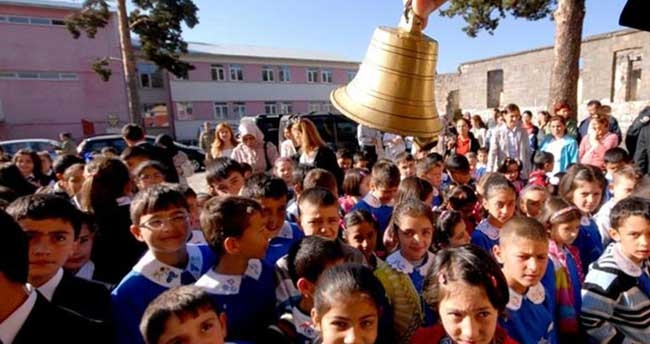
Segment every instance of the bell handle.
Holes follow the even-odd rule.
[[[405,4],[404,10],[399,23],[398,27],[403,30],[413,34],[421,34],[422,32],[423,20],[413,12],[412,5],[412,0],[407,0]]]

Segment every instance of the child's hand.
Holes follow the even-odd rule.
[[[416,15],[422,19],[422,26],[423,30],[426,27],[427,23],[428,16],[435,10],[444,4],[448,0],[412,0],[411,4],[413,11]],[[409,0],[404,0],[405,5]]]

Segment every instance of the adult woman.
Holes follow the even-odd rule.
[[[300,143],[300,155],[299,162],[305,164],[309,164],[319,168],[325,169],[333,173],[337,179],[338,185],[342,185],[343,177],[342,171],[338,165],[336,157],[333,151],[325,143],[318,132],[316,127],[313,122],[306,118],[300,118],[298,122],[292,126],[292,132],[296,138]]]
[[[552,173],[565,172],[569,165],[577,163],[578,159],[578,146],[576,140],[567,134],[564,117],[558,115],[551,117],[549,123],[551,134],[546,137],[540,146],[540,150],[553,154],[554,158],[554,168]]]
[[[231,157],[235,160],[241,163],[247,163],[252,167],[253,173],[267,171],[271,169],[273,164],[278,157],[277,148],[272,143],[264,141],[264,135],[252,119],[242,119],[240,122],[239,131],[242,142],[234,148]]]
[[[582,139],[579,148],[579,160],[581,164],[587,164],[592,165],[598,168],[604,169],[604,155],[607,150],[611,148],[617,147],[619,142],[618,137],[615,133],[609,132],[609,119],[607,115],[600,114],[591,118],[590,129],[587,136]]]
[[[194,173],[194,168],[190,160],[186,154],[178,149],[175,144],[173,140],[169,135],[165,134],[161,134],[156,137],[155,144],[167,150],[168,153],[172,158],[174,164],[173,168],[175,168],[179,177],[179,183],[183,185],[187,185],[187,178]],[[172,169],[172,166],[167,167]]]
[[[470,131],[473,135],[478,141],[480,147],[485,147],[486,141],[485,139],[486,135],[487,127],[480,116],[481,115],[475,115],[471,117],[471,129]]]
[[[456,122],[456,129],[457,133],[452,152],[456,154],[463,155],[467,154],[468,152],[472,152],[476,153],[480,146],[478,141],[470,132],[470,124],[466,119],[461,117]]]
[[[236,147],[238,143],[235,138],[233,131],[230,125],[226,122],[222,122],[216,126],[214,140],[211,147],[211,158],[214,159],[221,157],[231,157],[232,151]]]
[[[551,114],[547,111],[544,110],[537,113],[537,123],[539,129],[537,135],[537,140],[538,144],[542,143],[546,137],[546,136],[550,134],[550,122]]]

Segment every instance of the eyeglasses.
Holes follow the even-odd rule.
[[[160,230],[164,229],[166,224],[173,226],[178,226],[186,224],[189,222],[189,215],[186,213],[180,213],[168,218],[153,218],[140,224],[141,227],[147,228],[151,230]]]
[[[147,181],[155,179],[160,179],[164,178],[164,175],[161,173],[155,173],[151,174],[141,174],[138,178],[143,181]]]

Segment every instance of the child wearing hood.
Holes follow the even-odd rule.
[[[253,173],[260,172],[264,172],[272,168],[274,161],[279,157],[277,149],[273,143],[264,141],[264,135],[254,122],[250,119],[242,119],[239,126],[239,130],[241,141],[233,150],[232,155],[233,159],[241,163],[247,163],[252,167]]]

